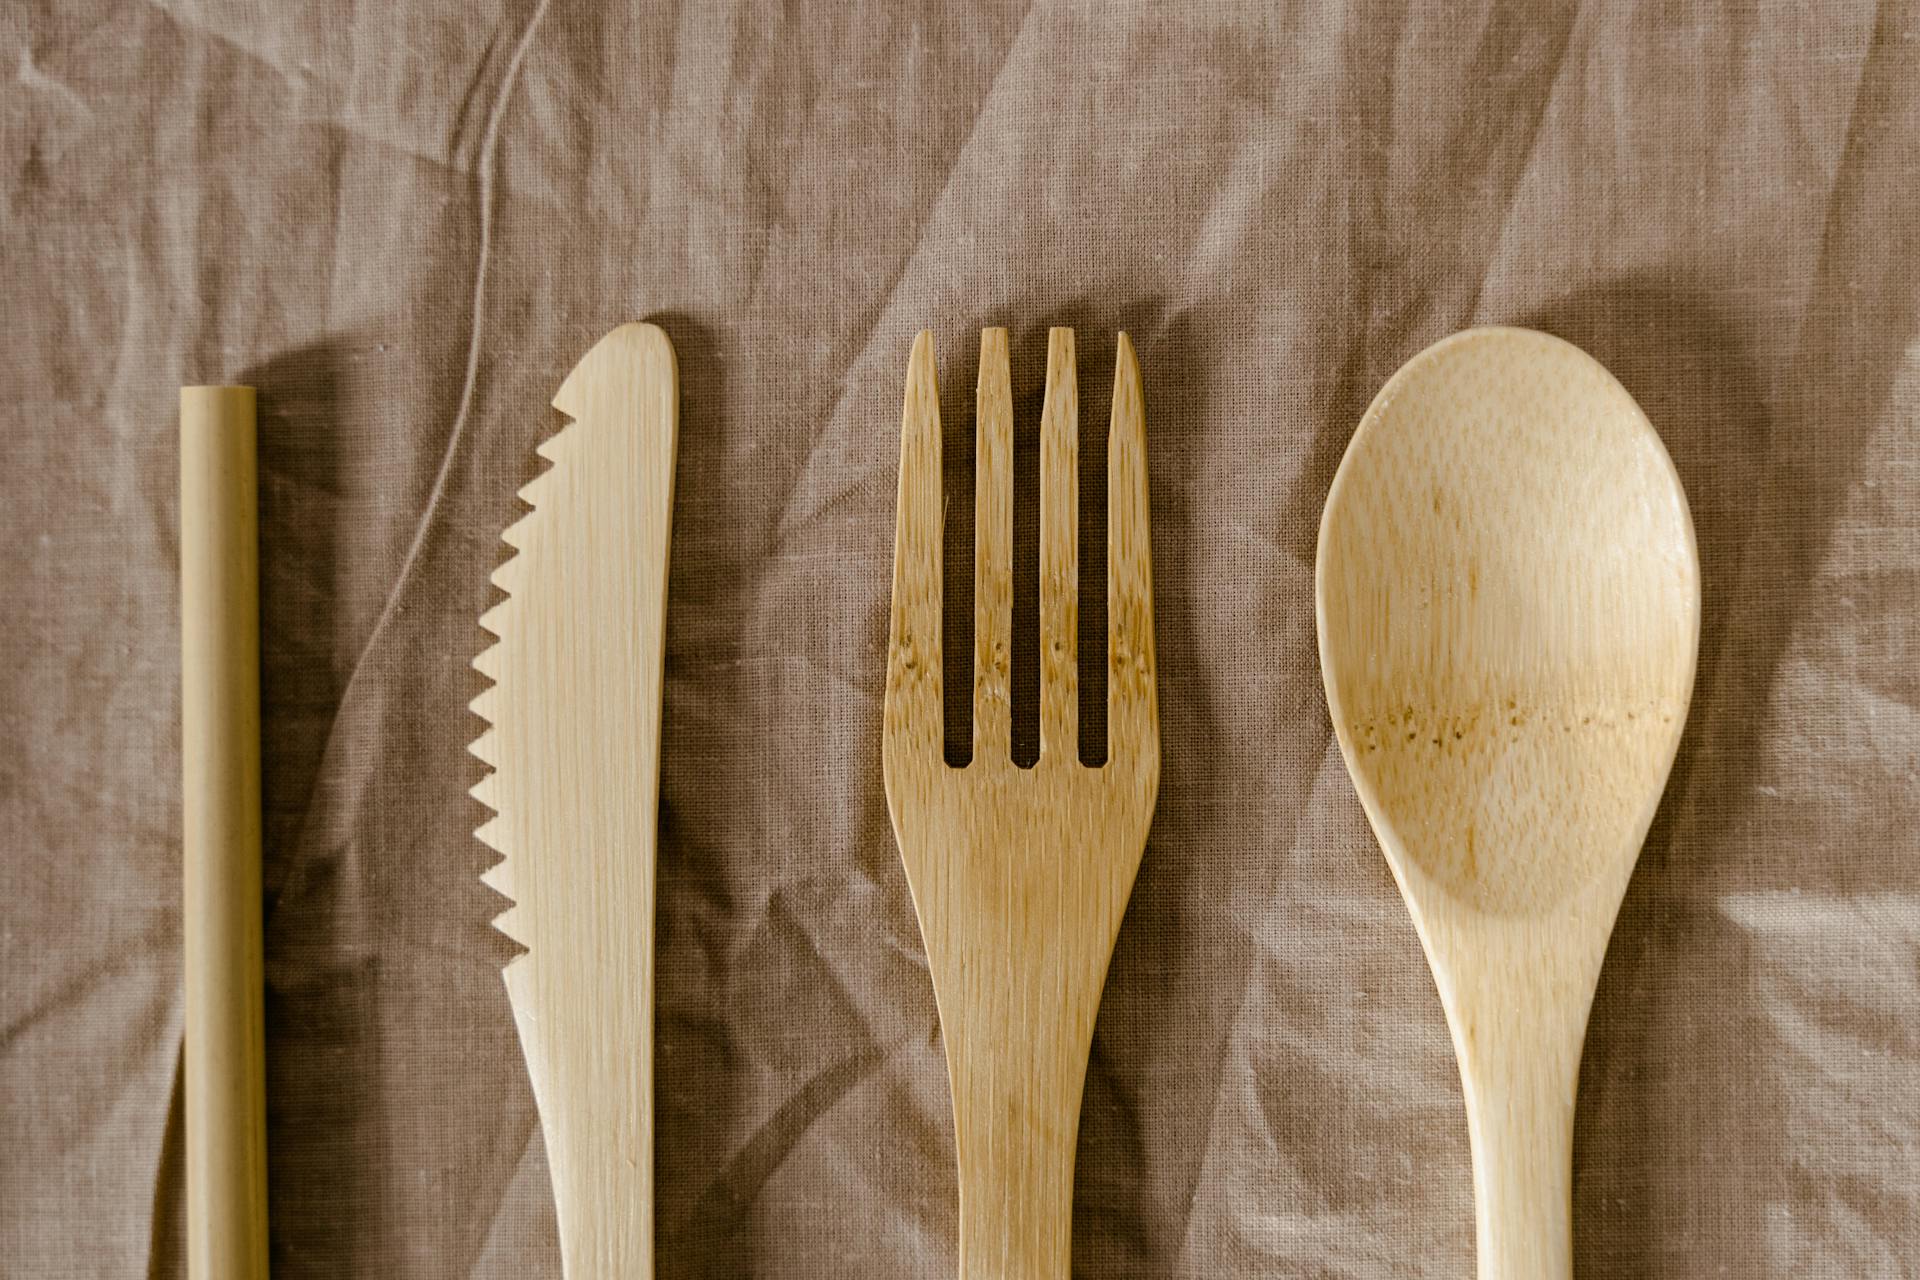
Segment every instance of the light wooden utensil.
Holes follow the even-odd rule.
[[[1479,1275],[1484,1280],[1551,1280],[1571,1276],[1571,1147],[1578,1064],[1588,1014],[1614,920],[1677,750],[1694,678],[1700,619],[1699,566],[1687,502],[1668,455],[1638,405],[1602,366],[1569,343],[1532,331],[1492,328],[1456,334],[1412,358],[1382,389],[1364,416],[1333,482],[1320,529],[1317,575],[1319,645],[1332,724],[1357,791],[1413,917],[1445,1008],[1461,1073],[1474,1170]]]
[[[194,386],[181,389],[180,559],[181,575],[184,945],[184,1089],[188,1273],[192,1280],[259,1280],[267,1275],[266,1177],[261,839],[259,633],[255,390],[237,386]]]
[[[966,1280],[1065,1280],[1069,1276],[1073,1173],[1079,1111],[1095,1017],[1112,949],[1148,833],[1160,776],[1142,387],[1132,345],[1119,338],[1109,446],[1109,758],[1104,767],[1086,768],[1077,753],[1077,384],[1072,330],[1052,330],[1041,432],[1040,758],[1032,769],[1015,767],[1009,747],[1013,432],[1007,334],[995,328],[982,335],[977,420],[976,631],[972,763],[953,769],[943,759],[941,624],[942,489],[939,411],[931,334],[921,332],[913,347],[905,390],[882,761],[889,807],[924,938],[945,1043],[953,1102],[959,1193],[959,1274]]]
[[[577,364],[552,403],[574,421],[537,448],[554,465],[520,491],[533,510],[502,535],[517,552],[492,575],[507,597],[480,619],[499,640],[473,663],[496,683],[471,704],[492,726],[470,749],[494,770],[472,790],[497,815],[476,833],[505,857],[482,878],[515,903],[494,923],[527,950],[504,969],[551,1164],[565,1275],[575,1280],[628,1280],[653,1274],[652,1054],[657,810],[666,592],[678,421],[677,369],[671,345],[658,327],[631,323],[608,334]]]

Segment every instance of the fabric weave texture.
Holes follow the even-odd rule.
[[[0,656],[0,1270],[25,1278],[182,1275],[176,386],[226,380],[260,387],[271,1215],[275,1277],[518,1277],[559,1274],[548,1171],[504,988],[467,746],[488,582],[561,377],[603,332],[628,319],[661,323],[679,351],[682,423],[668,622],[658,921],[658,1272],[661,1277],[950,1277],[956,1212],[948,1093],[932,990],[880,783],[879,742],[901,392],[914,332],[936,333],[946,436],[949,741],[964,753],[971,624],[972,402],[979,329],[1008,326],[1015,362],[1020,750],[1034,743],[1037,433],[1047,326],[1073,325],[1081,346],[1085,727],[1100,738],[1105,425],[1117,331],[1138,345],[1146,397],[1164,764],[1159,809],[1100,1008],[1079,1138],[1073,1268],[1082,1277],[1466,1277],[1474,1248],[1466,1128],[1445,1023],[1417,941],[1331,741],[1314,644],[1312,563],[1321,502],[1360,413],[1389,374],[1429,342],[1475,323],[1528,324],[1592,351],[1647,409],[1687,485],[1703,555],[1706,623],[1692,720],[1601,977],[1583,1065],[1574,1163],[1580,1277],[1920,1276],[1920,432],[1920,5],[1748,3],[843,4],[506,2],[291,6],[195,0],[34,0],[0,13],[0,276],[8,306],[0,401],[8,418]]]

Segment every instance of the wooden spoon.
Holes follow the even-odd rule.
[[[1563,340],[1520,329],[1488,328],[1457,334],[1421,352],[1394,375],[1366,411],[1333,482],[1321,525],[1317,572],[1318,639],[1332,724],[1357,791],[1414,920],[1445,1008],[1462,1077],[1472,1151],[1480,1280],[1545,1280],[1571,1276],[1571,1154],[1578,1062],[1589,1009],[1614,920],[1678,745],[1694,679],[1700,619],[1699,563],[1687,502],[1664,446],[1631,396],[1598,362]]]

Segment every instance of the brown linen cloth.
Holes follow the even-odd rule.
[[[560,377],[616,322],[654,318],[678,346],[684,404],[669,618],[658,940],[658,1272],[665,1278],[951,1276],[955,1199],[946,1079],[931,987],[883,802],[878,742],[901,389],[913,333],[936,332],[949,438],[949,691],[967,688],[972,388],[979,327],[1010,326],[1016,355],[1022,618],[1034,617],[1035,438],[1046,325],[1077,327],[1086,407],[1088,671],[1099,674],[1102,438],[1116,330],[1139,344],[1148,404],[1165,765],[1158,815],[1106,988],[1081,1120],[1073,1257],[1084,1277],[1468,1276],[1473,1240],[1465,1124],[1444,1020],[1416,940],[1330,740],[1314,646],[1312,561],[1320,504],[1355,422],[1381,381],[1430,340],[1475,323],[1531,324],[1585,345],[1637,395],[1673,452],[1694,506],[1708,591],[1699,689],[1671,787],[1626,901],[1590,1024],[1574,1161],[1581,1276],[1920,1276],[1920,513],[1919,365],[1920,15],[1914,3],[1117,5],[426,3],[308,6],[48,0],[0,12],[7,445],[0,834],[0,1272],[20,1278],[181,1274],[175,387],[226,379],[261,388],[271,1206],[276,1276],[520,1277],[558,1274],[548,1170],[507,1004],[472,801],[476,624]]]

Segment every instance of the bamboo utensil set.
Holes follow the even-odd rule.
[[[1334,735],[1421,937],[1454,1038],[1470,1125],[1481,1280],[1569,1277],[1572,1097],[1587,1014],[1619,903],[1671,766],[1691,691],[1699,629],[1699,569],[1685,497],[1659,439],[1624,389],[1577,348],[1539,333],[1491,328],[1454,336],[1410,360],[1369,407],[1335,479],[1323,517],[1316,582],[1320,651]],[[960,1201],[959,1258],[962,1280],[1065,1280],[1079,1102],[1105,972],[1150,825],[1160,775],[1144,400],[1132,344],[1119,337],[1109,442],[1109,761],[1089,768],[1077,756],[1077,376],[1072,331],[1051,331],[1040,442],[1040,760],[1027,769],[1011,761],[1012,401],[1006,331],[984,332],[979,362],[973,761],[957,769],[942,759],[940,427],[931,336],[920,334],[908,358],[881,754],[889,808],[925,944],[949,1063]],[[509,596],[481,620],[499,641],[474,662],[494,683],[473,705],[493,725],[472,750],[494,769],[473,792],[497,813],[478,834],[504,857],[485,879],[514,902],[496,924],[528,950],[504,970],[551,1161],[566,1275],[581,1280],[652,1274],[652,947],[666,586],[678,412],[674,354],[659,328],[629,324],[598,343],[553,401],[573,422],[539,447],[554,466],[521,492],[534,510],[502,536],[518,552],[493,575]],[[187,829],[189,1263],[196,1278],[265,1275],[259,964],[258,711],[250,391],[183,391],[182,573]]]

